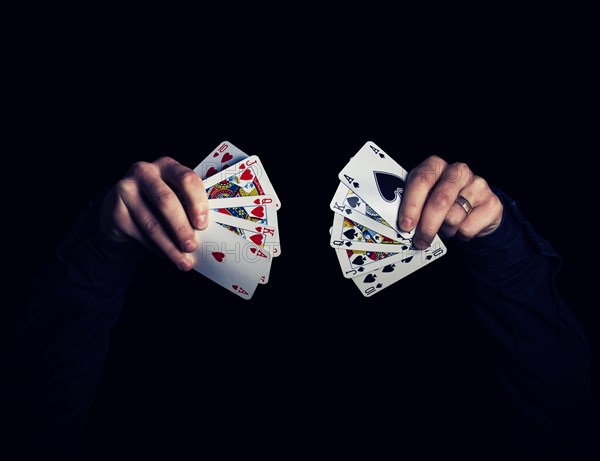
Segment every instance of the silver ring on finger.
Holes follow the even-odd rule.
[[[461,206],[467,215],[469,215],[473,208],[472,204],[463,195],[459,194],[456,199],[455,202]]]

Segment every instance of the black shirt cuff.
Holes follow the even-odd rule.
[[[560,261],[560,257],[550,244],[537,233],[521,213],[515,201],[498,188],[492,188],[503,204],[503,214],[500,226],[493,232],[486,236],[473,239],[467,242],[463,242],[453,239],[451,245],[458,250],[465,261],[470,265],[480,270],[493,271],[502,270],[518,263],[529,256],[532,251],[538,251],[544,255],[554,257]]]
[[[119,242],[107,236],[101,229],[99,219],[101,205],[107,190],[100,193],[90,201],[74,226],[58,248],[58,256],[60,260],[67,259],[73,262],[76,266],[81,268],[98,282],[108,288],[127,280],[140,264],[146,252],[144,247],[136,241]]]

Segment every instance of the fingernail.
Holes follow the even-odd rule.
[[[183,271],[187,271],[191,269],[192,267],[192,263],[189,259],[185,258],[183,258],[178,264],[178,268]]]
[[[399,225],[401,230],[404,231],[408,231],[412,229],[412,222],[409,218],[403,217],[401,217]]]
[[[206,228],[208,223],[208,219],[207,215],[201,215],[197,218],[196,222],[196,226],[198,229],[202,229]]]
[[[190,252],[194,251],[196,247],[196,243],[192,240],[187,240],[183,245],[183,247],[184,251],[189,252]]]
[[[425,240],[421,238],[417,238],[413,239],[413,245],[417,248],[421,250],[427,249],[429,247],[429,243]]]

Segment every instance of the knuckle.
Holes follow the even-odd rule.
[[[462,221],[461,217],[457,214],[453,213],[449,213],[446,217],[444,221],[444,225],[452,227],[456,227],[460,225]]]
[[[175,162],[176,162],[173,158],[167,155],[163,155],[156,160],[155,163],[164,165],[171,164]]]
[[[196,186],[200,184],[200,177],[192,170],[187,168],[178,173],[178,178],[181,184],[185,186],[189,185],[190,186]]]
[[[447,168],[444,175],[446,180],[450,182],[456,182],[460,181],[464,183],[470,182],[471,178],[471,174],[470,169],[466,163],[462,162],[455,162]]]
[[[164,190],[156,193],[154,197],[154,201],[157,206],[161,209],[167,209],[171,207],[175,203],[176,199],[176,195],[170,190]]]
[[[433,155],[428,157],[418,166],[411,171],[408,179],[412,182],[420,182],[429,186],[436,183],[438,180],[447,163],[440,157],[436,155]]]
[[[122,196],[127,195],[136,188],[136,181],[128,178],[124,178],[117,182],[115,189],[117,193],[117,195]]]
[[[494,194],[492,197],[491,201],[490,206],[491,209],[493,214],[497,214],[498,215],[502,213],[503,207],[502,203],[498,197]]]
[[[435,192],[430,198],[430,204],[437,210],[444,210],[449,209],[453,202],[454,201],[450,194],[444,190],[440,190]]]
[[[129,174],[131,176],[138,178],[145,176],[147,174],[149,174],[152,169],[152,165],[150,163],[143,161],[136,162],[130,167]]]
[[[158,221],[152,217],[148,218],[144,221],[143,227],[145,231],[148,235],[155,235],[159,233],[160,231],[160,225]]]
[[[428,224],[424,224],[423,226],[422,224],[419,230],[420,234],[429,241],[431,241],[437,232],[439,230]]]
[[[414,217],[419,215],[420,213],[420,208],[415,203],[411,202],[406,202],[403,207],[403,215],[407,217],[414,218]]]
[[[439,156],[435,154],[434,154],[432,155],[431,155],[425,159],[424,163],[429,164],[444,164],[444,166],[447,162],[444,159]]]
[[[463,225],[458,229],[457,234],[458,236],[464,240],[470,240],[476,237],[476,236],[478,232],[473,228],[469,226]]]
[[[470,169],[467,163],[463,162],[455,162],[454,164],[453,162],[453,167],[461,171],[467,172],[465,171],[470,171]]]
[[[478,189],[483,191],[489,189],[489,186],[487,182],[484,178],[480,176],[474,175],[473,177],[472,184],[476,186]]]
[[[182,240],[187,240],[194,237],[194,234],[190,226],[185,224],[180,224],[175,230],[176,235]]]

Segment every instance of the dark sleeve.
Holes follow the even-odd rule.
[[[98,221],[98,210],[103,193],[90,203],[76,224],[50,260],[34,275],[23,311],[19,313],[13,356],[17,364],[17,374],[20,379],[16,394],[25,434],[25,443],[37,445],[39,452],[57,450],[75,451],[82,424],[93,399],[108,349],[110,331],[117,321],[130,280],[144,253],[142,247],[136,243],[119,243],[108,239],[100,229]]]
[[[502,385],[525,418],[546,443],[551,437],[560,444],[561,439],[567,444],[585,440],[584,433],[588,430],[593,403],[591,390],[590,355],[586,334],[572,311],[556,289],[555,278],[561,266],[561,258],[547,240],[542,238],[520,212],[515,202],[500,190],[494,189],[504,204],[503,220],[499,228],[488,236],[463,243],[453,243],[463,256],[471,282],[468,286],[472,303],[490,346],[493,368]]]

